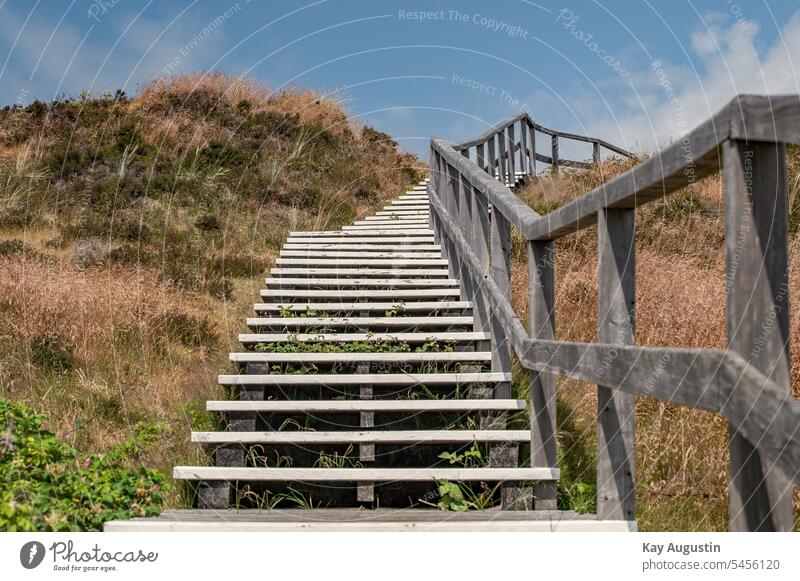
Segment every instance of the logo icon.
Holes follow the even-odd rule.
[[[20,551],[20,561],[23,567],[27,569],[33,569],[40,565],[45,556],[45,548],[43,544],[37,541],[30,541],[23,545]]]

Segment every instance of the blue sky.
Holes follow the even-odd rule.
[[[214,70],[249,76],[276,89],[295,84],[335,93],[354,117],[394,136],[406,149],[426,155],[427,141],[432,133],[454,141],[470,137],[490,124],[524,109],[545,126],[599,136],[633,150],[650,149],[677,137],[717,110],[735,93],[800,93],[796,65],[800,66],[800,1],[722,0],[700,2],[643,0],[499,1],[375,1],[331,0],[270,2],[254,0],[0,0],[0,102],[26,102],[89,90],[95,93],[121,88],[134,94],[139,84],[167,72]]]

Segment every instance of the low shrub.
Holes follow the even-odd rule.
[[[30,341],[31,359],[33,364],[43,369],[56,373],[64,373],[74,370],[77,364],[74,354],[74,347],[60,339],[58,335],[53,333],[48,333],[34,336]]]
[[[101,530],[105,521],[142,516],[152,516],[159,513],[168,484],[166,476],[142,466],[128,466],[116,455],[84,455],[42,428],[44,417],[24,405],[0,397],[0,507],[0,531],[82,531]]]

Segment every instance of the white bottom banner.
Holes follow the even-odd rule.
[[[498,579],[580,579],[651,579],[800,579],[800,533],[635,533],[415,533],[8,533],[0,535],[0,580],[105,578],[114,580],[152,578],[229,580],[247,574],[241,579],[357,580],[440,579],[457,576],[459,581]]]

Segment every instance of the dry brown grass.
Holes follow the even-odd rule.
[[[78,270],[67,264],[0,258],[0,307],[4,320],[0,342],[5,355],[0,373],[3,395],[28,404],[51,415],[50,428],[74,445],[84,450],[101,451],[128,438],[135,422],[175,419],[175,412],[192,400],[202,400],[215,391],[215,374],[224,361],[222,347],[233,326],[228,318],[242,314],[221,309],[210,302],[155,281],[152,276],[129,269],[105,270]],[[36,336],[55,335],[61,344],[73,346],[78,368],[66,375],[43,368],[30,350]]]
[[[727,344],[721,176],[715,175],[696,183],[666,199],[637,209],[637,344],[682,347],[725,348]],[[639,525],[644,530],[725,530],[727,526],[727,423],[718,416],[639,397],[637,404],[637,493]],[[590,343],[596,339],[597,287],[596,227],[591,227],[556,241],[556,302],[557,338]],[[523,189],[520,196],[541,213],[551,211],[627,169],[628,163],[606,162],[596,171],[544,177]],[[570,423],[585,446],[594,447],[595,433],[596,396],[594,386],[567,380],[559,380],[560,398]],[[512,281],[512,302],[522,320],[527,320],[527,267],[521,239],[515,239]],[[800,293],[800,236],[793,237],[790,248],[790,294]],[[800,316],[795,308],[791,317],[791,340],[794,347],[800,344]],[[800,398],[800,362],[795,356],[792,368],[792,390]],[[593,481],[593,465],[584,476],[587,481]]]

